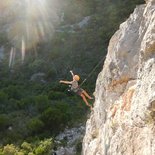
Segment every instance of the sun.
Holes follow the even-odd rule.
[[[12,45],[17,49],[21,49],[22,55],[22,60],[24,60],[26,50],[33,49],[37,46],[38,43],[43,41],[47,41],[53,33],[54,31],[52,18],[56,18],[53,16],[56,14],[52,13],[53,9],[49,7],[47,0],[24,0],[21,2],[22,1],[16,0],[20,3],[10,3],[10,6],[7,8],[13,8],[17,10],[14,16],[12,17],[14,21],[12,23],[8,31],[8,37],[11,41]]]
[[[28,48],[30,47],[39,41],[43,39],[45,39],[45,35],[49,33],[46,32],[50,30],[52,26],[49,27],[49,25],[52,25],[52,22],[48,20],[50,15],[49,8],[46,2],[46,0],[25,0],[20,3],[20,8],[16,14],[15,18],[14,16],[14,21],[11,26],[9,30],[9,38],[14,38],[14,41],[17,47],[19,43],[17,43],[15,42],[21,38],[25,38],[24,39],[26,42]],[[23,39],[19,40],[21,41]]]

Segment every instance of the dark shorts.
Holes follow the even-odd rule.
[[[80,87],[76,93],[81,96],[81,95],[83,91],[82,87],[81,89]]]
[[[74,92],[78,95],[80,95],[80,97],[83,91],[83,89],[82,88],[78,88],[78,89],[72,91]]]

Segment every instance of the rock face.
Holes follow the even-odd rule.
[[[155,0],[147,0],[146,4],[138,6],[136,8],[127,21],[120,25],[120,29],[112,36],[108,49],[108,52],[103,69],[98,77],[96,85],[94,109],[91,114],[90,118],[87,122],[85,136],[83,140],[83,149],[82,154],[85,155],[155,155]]]
[[[79,127],[77,127],[69,129],[65,129],[65,131],[64,132],[59,134],[56,138],[55,142],[58,146],[57,150],[55,150],[55,153],[58,155],[75,155],[79,152],[77,152],[78,147],[80,147],[79,144],[81,144],[83,136],[84,136],[85,127],[80,124]],[[63,145],[61,144],[64,143]],[[82,148],[78,148],[80,149]]]

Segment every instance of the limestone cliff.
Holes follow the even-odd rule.
[[[155,0],[147,0],[146,4],[138,6],[136,8],[127,21],[121,24],[119,30],[114,34],[109,43],[108,52],[103,69],[98,77],[96,85],[94,109],[91,114],[90,118],[87,122],[86,127],[86,133],[83,142],[83,149],[82,154],[85,155],[155,155]]]

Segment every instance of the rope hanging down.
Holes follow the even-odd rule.
[[[88,75],[79,86],[82,86],[90,76],[96,69],[106,57],[106,54],[98,63],[92,70]]]

